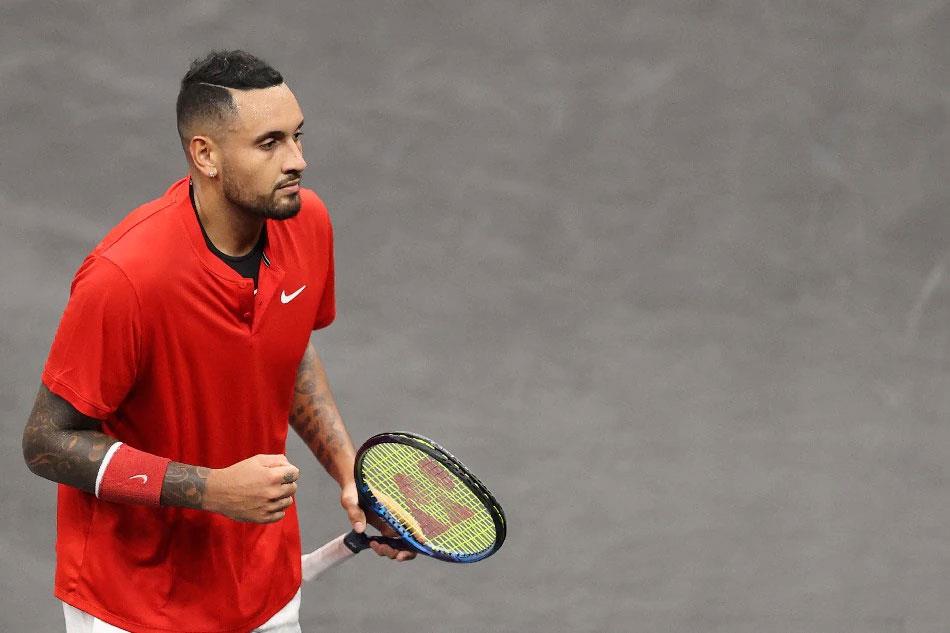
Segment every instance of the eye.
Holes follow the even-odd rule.
[[[296,141],[300,141],[301,137],[305,134],[301,131],[297,131],[299,132],[294,133],[294,140]]]
[[[274,139],[270,139],[259,145],[260,148],[266,151],[269,151],[275,148],[277,143]]]

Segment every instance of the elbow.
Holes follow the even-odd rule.
[[[23,459],[30,471],[38,476],[56,481],[58,472],[66,465],[61,457],[66,449],[66,439],[61,432],[66,427],[62,412],[54,408],[55,398],[42,384],[32,410],[24,428],[21,443]]]
[[[22,453],[24,461],[30,471],[36,474],[37,460],[36,435],[32,428],[32,420],[30,420],[24,429],[22,440]]]
[[[33,474],[43,477],[48,478],[48,466],[51,462],[52,453],[50,448],[52,444],[47,429],[36,423],[32,416],[24,428],[22,440],[22,453],[25,464]]]

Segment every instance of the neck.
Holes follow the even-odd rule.
[[[252,216],[229,202],[220,190],[219,183],[193,176],[194,198],[196,210],[202,225],[208,237],[217,249],[226,255],[239,257],[246,254],[258,243],[264,223],[264,218]]]

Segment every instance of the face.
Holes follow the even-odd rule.
[[[251,215],[275,219],[287,219],[296,215],[300,208],[299,184],[302,173],[307,166],[302,153],[302,135],[303,115],[294,95],[284,83],[267,89],[231,90],[237,112],[229,118],[226,128],[216,141],[220,152],[220,174],[224,196],[234,206]]]

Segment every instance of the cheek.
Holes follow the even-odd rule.
[[[246,168],[244,174],[248,187],[259,193],[270,193],[273,189],[274,184],[280,175],[280,171],[277,166],[276,155],[271,153],[265,154],[263,153],[250,164],[245,165]]]
[[[232,159],[227,162],[228,173],[233,184],[242,191],[251,194],[258,194],[272,188],[269,177],[271,169],[270,162],[265,158],[254,156],[245,156],[238,160]]]

